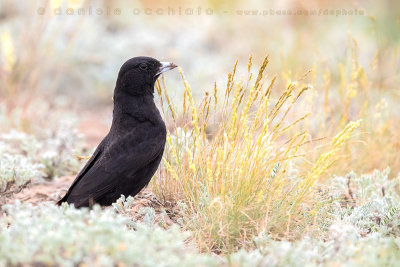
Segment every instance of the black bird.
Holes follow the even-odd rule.
[[[161,73],[177,67],[174,63],[164,62],[148,57],[134,57],[123,64],[119,72],[114,92],[114,104],[112,125],[109,132],[99,145],[90,159],[79,173],[66,194],[58,203],[66,202],[72,204],[77,208],[91,205],[95,203],[105,206],[110,205],[118,199],[122,194],[134,196],[144,187],[148,184],[158,167],[162,157],[166,140],[166,126],[154,102],[154,85]]]

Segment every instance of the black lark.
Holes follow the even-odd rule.
[[[125,62],[119,72],[114,92],[114,104],[112,125],[109,132],[101,142],[88,162],[79,173],[66,194],[58,203],[66,202],[74,204],[77,208],[91,205],[95,203],[105,206],[110,205],[118,199],[122,194],[134,196],[144,187],[148,184],[158,167],[163,155],[166,138],[166,126],[153,100],[155,82],[162,73],[177,67],[174,63],[164,62],[148,57],[135,57]]]

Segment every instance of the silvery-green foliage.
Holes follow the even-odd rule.
[[[191,132],[183,128],[179,127],[177,127],[174,132],[170,132],[171,143],[172,143],[177,154],[177,158],[182,158],[184,155],[186,149],[190,149],[191,144],[193,139],[191,135]],[[171,144],[167,140],[165,150],[167,151],[171,149]],[[179,161],[174,157],[172,157],[171,160],[175,165],[179,165]],[[167,154],[169,153],[164,153]]]
[[[3,142],[0,142],[0,192],[5,190],[5,188],[8,183],[12,183],[18,186],[24,185],[26,183],[33,177],[37,177],[39,178],[44,176],[44,173],[42,172],[43,166],[42,164],[33,162],[31,159],[25,156],[17,154],[15,155],[13,150],[10,146]]]
[[[184,128],[178,127],[177,126],[174,133],[171,133],[171,140],[173,144],[175,144],[180,147],[182,146],[184,147],[188,145],[189,144],[193,143],[193,138],[191,134],[191,132]]]
[[[40,206],[32,206],[32,204],[15,202],[14,204],[3,206],[5,215],[0,218],[0,266],[34,263],[48,265],[74,266],[81,263],[91,266],[113,266],[123,263],[128,266],[215,266],[219,264],[219,260],[215,257],[199,254],[185,241],[189,236],[187,232],[183,232],[177,227],[172,227],[167,230],[154,226],[150,227],[144,224],[135,223],[134,230],[130,218],[117,213],[111,208],[103,210],[96,205],[91,212],[87,209],[76,209],[65,204],[60,207],[50,203],[44,203]]]
[[[48,179],[67,174],[74,173],[79,170],[81,163],[75,158],[74,154],[77,144],[81,137],[72,126],[70,120],[64,123],[62,119],[59,123],[58,128],[54,129],[45,129],[39,136],[35,136],[26,133],[14,130],[13,129],[0,135],[0,151],[17,158],[12,166],[7,167],[11,160],[3,161],[3,168],[13,169],[14,168],[18,169],[18,163],[30,162],[40,169],[42,176],[33,175],[29,178],[38,178],[43,177]],[[26,174],[27,167],[20,165],[20,169],[24,170]],[[1,180],[5,179],[0,177]],[[22,158],[26,158],[24,161]]]
[[[191,152],[193,149],[192,147],[194,143],[194,138],[193,133],[192,131],[185,128],[177,127],[174,132],[170,132],[171,140],[171,141],[175,148],[177,153],[178,157],[179,158],[183,157],[184,152],[189,149]],[[167,150],[169,146],[169,142],[167,142]],[[206,143],[209,140],[205,140]]]
[[[74,173],[79,170],[81,165],[74,155],[77,148],[77,143],[83,138],[74,127],[75,121],[73,120],[65,119],[60,121],[56,128],[46,131],[46,137],[41,140],[44,148],[40,156],[41,163],[45,165],[45,171],[49,179],[59,176]]]
[[[279,161],[278,163],[274,165],[273,169],[271,170],[270,177],[271,180],[275,177],[277,172],[278,172],[280,165],[281,165]]]
[[[343,230],[342,239],[332,240],[322,240],[315,238],[305,238],[295,241],[277,241],[267,236],[259,236],[257,241],[259,248],[254,250],[249,251],[241,250],[229,256],[229,263],[233,266],[269,266],[273,267],[278,266],[349,266],[396,266],[400,259],[400,238],[388,237],[375,233],[363,238],[360,237],[354,238],[351,227]],[[345,235],[350,233],[350,237]]]
[[[24,154],[31,158],[35,157],[37,152],[42,148],[42,146],[38,140],[33,136],[23,132],[17,131],[15,129],[11,129],[9,132],[5,133],[0,136],[1,140],[5,143],[9,145],[8,146],[13,148],[14,149],[9,148],[15,153],[19,153]]]
[[[399,234],[399,225],[400,197],[399,193],[400,185],[400,178],[389,178],[390,169],[388,168],[382,172],[376,170],[372,174],[366,175],[362,175],[358,177],[353,173],[351,173],[345,177],[339,177],[335,179],[335,184],[337,195],[341,192],[348,191],[350,186],[355,203],[353,203],[354,207],[343,207],[336,202],[336,208],[337,220],[350,224],[357,228],[361,234],[367,234],[371,232],[382,231],[386,233],[394,232]]]
[[[112,205],[117,212],[121,214],[125,214],[128,212],[132,205],[135,197],[129,196],[127,198],[123,195],[121,195],[121,197],[114,203]]]
[[[43,177],[44,173],[40,170],[44,167],[41,164],[33,163],[27,158],[20,155],[14,155],[16,156],[6,154],[2,154],[0,161],[0,191],[2,191],[7,183],[11,182],[16,184],[17,186],[21,186],[27,182],[33,177]]]
[[[145,225],[150,227],[154,225],[155,221],[155,210],[151,207],[143,207],[139,210],[139,214],[143,215],[144,217],[143,222]]]
[[[306,265],[311,266],[323,261],[323,254],[326,246],[316,246],[316,241],[305,237],[303,240],[295,242],[283,241],[275,241],[269,236],[262,232],[258,236],[254,238],[254,242],[257,248],[257,250],[250,252],[253,256],[253,260],[258,259],[258,265],[252,265],[256,266],[305,266]],[[247,256],[243,255],[243,250],[232,255],[232,260],[242,260],[240,259]],[[257,251],[258,255],[254,252]]]
[[[181,201],[178,201],[177,203],[178,209],[179,207],[180,214],[185,214],[185,211],[186,213],[188,206],[187,208],[187,204]],[[181,226],[183,226],[185,222],[184,221],[183,217],[179,217],[181,218],[178,218],[176,222]]]
[[[385,197],[381,199],[375,199],[370,201],[363,205],[355,207],[354,208],[349,215],[345,216],[343,220],[348,222],[354,225],[361,231],[366,235],[372,231],[379,231],[380,227],[387,226],[392,220],[398,227],[398,217],[393,215],[398,215],[398,203],[394,203],[392,198]]]
[[[262,266],[261,264],[264,260],[265,264],[267,264],[265,259],[265,256],[261,254],[258,250],[247,251],[243,249],[242,249],[237,252],[233,254],[228,256],[228,262],[229,262],[231,266]],[[274,266],[275,262],[274,263],[270,262],[268,266]]]

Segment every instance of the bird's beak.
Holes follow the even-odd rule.
[[[156,76],[157,76],[169,70],[173,69],[177,67],[177,65],[171,62],[161,62],[160,61],[161,65],[158,70],[156,74]]]

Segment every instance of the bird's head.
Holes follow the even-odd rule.
[[[116,89],[121,90],[132,95],[137,95],[154,94],[154,84],[158,78],[162,73],[177,67],[174,63],[168,62],[161,62],[153,58],[149,57],[134,57],[125,62],[120,69],[118,76]]]

